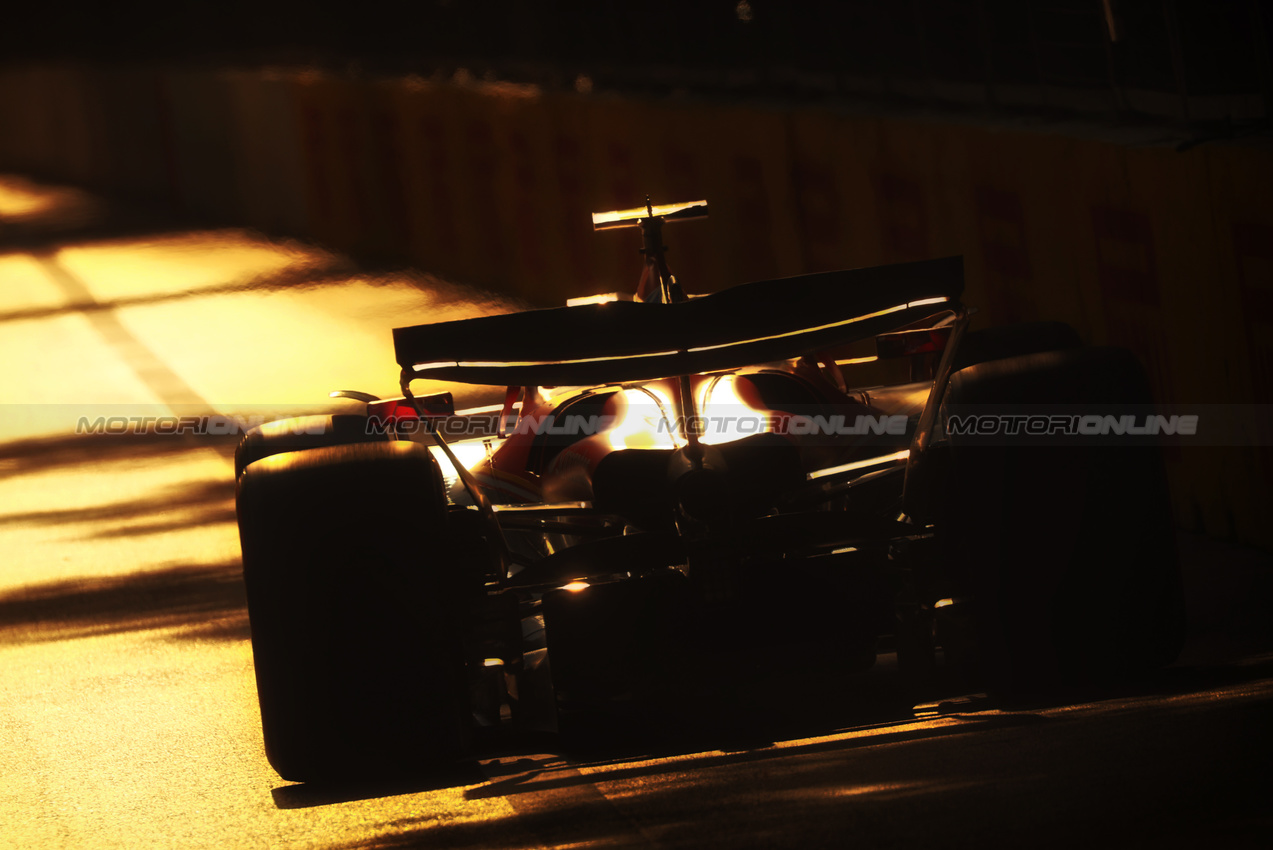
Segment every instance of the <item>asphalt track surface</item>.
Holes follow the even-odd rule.
[[[1265,846],[1272,829],[1273,569],[1267,554],[1181,534],[1191,621],[1190,644],[1178,664],[1138,689],[1075,705],[1011,708],[982,699],[906,700],[887,667],[827,694],[795,694],[798,719],[621,744],[585,753],[563,753],[552,737],[526,741],[412,782],[317,787],[283,781],[270,769],[262,749],[233,507],[233,437],[76,435],[79,418],[115,415],[259,415],[328,409],[331,388],[394,393],[390,327],[512,309],[518,306],[419,274],[371,275],[317,249],[233,230],[174,230],[104,206],[91,197],[5,178],[0,190],[0,554],[0,847],[231,847],[884,846]]]

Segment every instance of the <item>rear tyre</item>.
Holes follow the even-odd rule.
[[[389,441],[387,433],[374,433],[368,428],[369,417],[353,414],[318,414],[269,422],[251,429],[245,434],[235,452],[236,479],[253,462],[272,455],[288,452],[348,444]]]
[[[1184,640],[1184,603],[1161,449],[1152,438],[1128,438],[1116,445],[1051,445],[999,438],[989,442],[951,436],[940,535],[943,559],[972,591],[977,666],[987,687],[1001,695],[1032,698],[1120,685],[1174,660]],[[1129,352],[1111,347],[1042,353],[994,361],[961,370],[952,377],[945,403],[947,412],[975,412],[979,405],[1067,404],[1142,413],[1151,401],[1146,374]]]
[[[419,773],[465,752],[470,725],[462,641],[467,597],[475,593],[450,534],[441,471],[425,447],[405,442],[330,447],[270,456],[249,465],[238,483],[238,513],[258,690],[267,757],[283,779],[313,781]]]

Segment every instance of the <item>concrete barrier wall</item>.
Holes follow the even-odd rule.
[[[0,166],[162,201],[179,211],[309,238],[364,256],[404,259],[439,274],[553,305],[570,296],[634,287],[638,262],[631,234],[591,232],[590,211],[637,205],[648,192],[656,201],[710,200],[712,219],[675,228],[669,261],[691,290],[708,291],[747,280],[959,253],[966,257],[969,302],[984,309],[979,324],[1046,318],[1068,320],[1090,343],[1127,345],[1147,363],[1159,398],[1173,402],[1273,402],[1273,151],[1258,144],[1208,143],[1180,152],[1170,145],[1131,144],[1061,133],[801,108],[573,95],[502,83],[437,84],[418,79],[348,80],[311,73],[115,70],[54,65],[0,73]],[[1182,525],[1270,545],[1264,529],[1273,452],[1254,447],[1177,453],[1169,458]]]

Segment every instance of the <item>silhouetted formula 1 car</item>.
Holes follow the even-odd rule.
[[[1183,609],[1160,450],[1146,437],[1086,441],[1067,422],[1120,422],[1151,404],[1145,375],[1127,351],[1083,346],[1068,325],[1046,322],[969,332],[960,257],[749,283],[702,297],[687,297],[665,263],[662,226],[707,214],[702,202],[594,214],[596,229],[631,227],[642,233],[646,266],[636,296],[595,297],[563,307],[395,329],[403,397],[383,400],[355,392],[334,393],[366,403],[366,414],[316,416],[271,423],[247,433],[237,453],[238,511],[258,689],[268,758],[282,777],[299,781],[412,772],[465,755],[493,729],[556,727],[563,735],[641,722],[673,723],[687,705],[727,712],[760,698],[798,703],[792,676],[849,679],[892,650],[905,674],[920,677],[943,661],[989,692],[1024,697],[1119,681],[1172,660],[1180,646]],[[417,398],[410,387],[418,378],[508,387],[502,406],[456,412],[449,393]],[[1053,410],[1043,432],[1019,411]]]

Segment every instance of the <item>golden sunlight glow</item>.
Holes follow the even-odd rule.
[[[615,292],[572,298],[567,299],[566,303],[568,307],[581,306],[591,304],[598,304],[609,303],[621,300],[631,300],[631,296]]]
[[[335,262],[333,257],[315,249],[293,245],[272,243],[246,232],[227,230],[160,235],[138,240],[68,246],[59,250],[56,260],[72,274],[82,278],[92,295],[99,300],[135,299],[144,296],[186,296],[204,289],[271,289],[283,270],[295,275],[296,283],[303,283]]]
[[[540,398],[545,402],[549,402],[579,393],[589,387],[581,386],[568,386],[541,387],[537,387],[536,391]]]
[[[619,422],[607,433],[613,449],[676,449],[681,443],[679,434],[674,433],[669,415],[673,408],[670,399],[659,389],[651,387],[625,389],[616,395],[619,406]]]
[[[9,218],[20,218],[39,214],[52,208],[57,198],[55,190],[41,189],[18,180],[4,179],[0,181],[0,217]]]
[[[573,581],[563,586],[562,589],[571,592],[579,592],[589,587],[589,583],[585,581]]]
[[[764,411],[754,407],[737,393],[735,375],[722,375],[705,382],[697,400],[699,415],[704,419],[704,429],[699,441],[709,446],[735,441],[768,430],[768,422]]]
[[[486,442],[478,440],[464,442],[448,443],[448,446],[455,455],[457,460],[467,469],[471,470],[488,458],[489,452]],[[444,470],[449,470],[450,466],[445,454],[439,447],[429,446],[430,450],[442,465]]]

